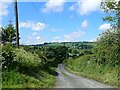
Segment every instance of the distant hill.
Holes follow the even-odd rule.
[[[41,44],[29,45],[27,46],[40,46],[44,47],[49,46],[65,46],[69,47],[74,46],[78,46],[82,44],[91,45],[95,45],[97,43],[95,42],[88,42],[82,41],[84,42],[53,42]]]

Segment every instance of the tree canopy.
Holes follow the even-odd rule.
[[[105,21],[107,21],[111,23],[111,24],[115,29],[117,26],[119,30],[120,26],[120,1],[111,1],[107,2],[108,1],[104,2],[101,2],[101,9],[107,14],[109,14],[107,16],[102,19]]]
[[[16,32],[14,27],[12,23],[10,23],[4,28],[3,26],[2,29],[1,33],[2,37],[2,43],[15,43],[16,37]]]
[[[112,2],[101,2],[101,8],[104,12],[108,14],[107,16],[103,18],[103,20],[109,22],[111,24],[111,28],[102,33],[99,37],[97,42],[96,53],[97,60],[99,64],[109,64],[115,66],[117,65],[118,66],[120,58],[119,54],[120,52],[119,53],[120,49],[120,38],[119,40],[120,34],[120,26],[119,28],[120,22],[119,23],[120,15],[120,0],[119,2],[115,2],[111,1]]]

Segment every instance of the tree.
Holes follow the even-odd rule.
[[[12,43],[10,44],[15,43],[16,37],[16,32],[14,27],[12,23],[11,23],[9,24],[8,24],[6,28],[3,28],[2,26],[1,36],[2,34],[2,43]]]
[[[120,25],[119,27],[120,23],[120,1],[116,2],[110,1],[112,2],[101,2],[101,9],[107,14],[109,14],[104,18],[103,19],[103,20],[109,22],[111,24],[111,28],[107,30],[103,33],[102,33],[98,39],[97,43],[96,54],[98,64],[109,64],[113,66],[118,66],[120,58],[119,54],[120,54],[119,50],[120,52]]]
[[[101,9],[107,14],[109,14],[104,18],[102,19],[105,21],[107,21],[111,23],[111,25],[115,28],[120,29],[120,1],[115,1],[117,2],[113,1],[109,2],[105,1],[107,2],[101,2]]]
[[[57,64],[63,62],[66,58],[67,60],[68,54],[68,47],[64,46],[58,46],[54,47],[49,47],[45,52],[45,56],[49,59],[53,59],[55,61],[53,61],[57,66]]]
[[[101,34],[100,37],[97,42],[96,55],[97,59],[98,58],[97,62],[98,60],[98,64],[110,64],[114,66],[118,65],[119,61],[118,57],[119,57],[118,53],[119,55],[119,48],[117,38],[118,40],[117,34],[119,34],[115,32],[115,30],[111,32],[111,30],[107,30],[107,31]]]
[[[57,62],[57,63],[61,63],[66,59],[68,58],[68,47],[64,46],[58,46],[57,48],[56,46],[55,58]]]

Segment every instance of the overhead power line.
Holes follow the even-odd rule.
[[[45,21],[44,17],[41,16],[43,15],[41,15],[39,10],[35,5],[32,1],[31,3],[37,14],[43,21],[47,26],[46,19]]]

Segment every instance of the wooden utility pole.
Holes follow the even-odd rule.
[[[118,1],[118,30],[120,30],[120,1]],[[119,32],[120,34],[120,31]]]
[[[14,0],[14,4],[15,12],[15,17],[16,21],[15,19],[16,23],[16,43],[18,49],[19,47],[19,31],[18,18],[18,11],[17,4],[17,0]]]

